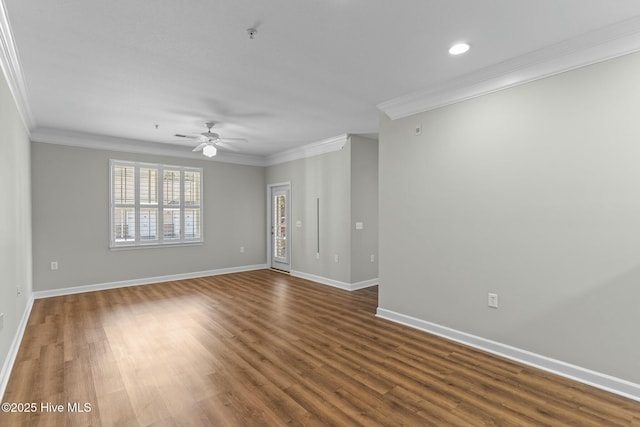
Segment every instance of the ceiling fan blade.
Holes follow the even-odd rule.
[[[240,152],[240,150],[233,146],[224,142],[218,141],[215,145],[220,148],[226,151],[239,152]]]
[[[193,152],[197,152],[202,150],[207,144],[207,142],[203,142],[192,150]]]
[[[220,138],[220,141],[223,142],[229,142],[233,143],[238,142],[248,142],[248,140],[244,138]]]
[[[209,132],[204,132],[199,135],[210,140],[216,140],[220,139],[219,135],[217,133]]]
[[[178,137],[192,139],[199,139],[202,137],[199,135],[188,135],[180,134],[176,134],[173,136]]]
[[[213,122],[207,122],[206,125],[208,130],[202,133],[189,135],[187,134],[175,134],[175,137],[190,139],[199,141],[201,143],[191,151],[196,152],[203,151],[206,146],[210,145],[212,146],[210,151],[215,151],[212,149],[218,147],[226,151],[238,152],[240,150],[228,143],[244,142],[248,142],[248,140],[244,138],[221,138],[219,134],[211,131],[215,123]]]

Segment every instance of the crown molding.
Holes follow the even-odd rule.
[[[640,51],[640,15],[626,20],[505,61],[428,88],[378,104],[377,107],[393,120],[434,109],[526,83],[628,54]]]
[[[35,122],[29,105],[27,91],[22,70],[8,17],[8,14],[3,0],[0,0],[0,67],[3,72],[10,90],[13,96],[23,122],[28,133],[33,129]]]
[[[194,159],[202,161],[216,161],[220,162],[256,166],[263,166],[265,161],[262,157],[233,153],[222,152],[210,159],[199,153],[195,153],[186,147],[176,145],[156,143],[145,141],[127,139],[102,135],[47,128],[37,128],[31,131],[31,141],[36,142],[94,149],[142,154],[164,155],[165,156]]]
[[[221,152],[214,157],[209,159],[199,153],[195,153],[182,146],[121,138],[103,135],[48,128],[36,128],[31,131],[30,140],[35,142],[111,151],[116,151],[140,154],[149,154],[194,159],[204,161],[211,161],[254,166],[270,166],[285,162],[319,155],[342,149],[348,140],[349,134],[344,134],[264,157],[237,153]]]
[[[315,142],[291,149],[265,157],[264,166],[270,166],[291,161],[315,156],[341,150],[348,141],[349,136],[347,133]]]

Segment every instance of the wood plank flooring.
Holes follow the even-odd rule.
[[[3,402],[35,403],[38,409],[32,413],[0,413],[0,426],[378,426],[412,425],[417,426],[589,426],[640,425],[640,403],[614,395],[374,317],[377,301],[376,287],[350,293],[272,271],[264,270],[36,300]],[[87,402],[91,411],[69,411],[68,402],[82,409]],[[60,403],[65,407],[58,413],[50,410]]]

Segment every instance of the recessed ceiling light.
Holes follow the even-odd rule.
[[[454,44],[449,50],[450,55],[457,55],[462,54],[468,51],[470,47],[470,45],[466,43],[456,43],[458,44]]]

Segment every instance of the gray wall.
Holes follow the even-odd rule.
[[[266,174],[266,184],[291,182],[291,250],[291,270],[349,284],[377,278],[378,225],[377,198],[378,189],[377,180],[377,141],[352,135],[342,150],[267,167]],[[320,198],[320,258],[316,259],[316,198]],[[363,221],[365,226],[364,230],[355,230],[355,221]],[[302,221],[302,228],[295,227],[297,221]],[[370,260],[370,254],[375,254],[374,264]],[[337,254],[339,262],[334,261]]]
[[[265,214],[264,167],[234,165],[225,163],[106,151],[49,144],[32,143],[33,216],[33,272],[34,290],[39,291],[225,268],[261,264],[265,263]],[[120,250],[109,250],[109,162],[110,158],[199,167],[204,168],[204,245]],[[50,271],[50,261],[59,261],[59,271]],[[245,253],[240,253],[240,246],[245,246]]]
[[[350,185],[350,147],[348,142],[342,150],[271,166],[266,168],[266,184],[291,182],[291,270],[297,271],[347,283],[350,283]],[[316,259],[316,198],[320,198],[320,258]],[[302,228],[295,227],[296,221],[302,221]],[[338,255],[340,262],[334,263],[334,255]]]
[[[351,275],[351,284],[367,280],[378,278],[378,141],[352,135],[350,139],[351,145]],[[361,231],[355,228],[355,222],[362,222],[364,227]],[[375,257],[371,263],[371,255]]]
[[[640,383],[640,343],[637,338],[640,321],[640,171],[640,55],[634,54],[396,121],[380,116],[380,307],[453,328],[618,377]],[[487,308],[487,292],[499,293],[500,309]],[[412,135],[417,123],[424,125],[421,137]]]
[[[2,203],[0,210],[0,313],[4,313],[4,325],[0,332],[0,373],[7,361],[11,344],[17,332],[22,317],[32,293],[31,252],[30,150],[28,136],[4,76],[0,74],[0,176]],[[21,288],[21,295],[17,296],[17,287]],[[0,378],[1,383],[6,378]]]

